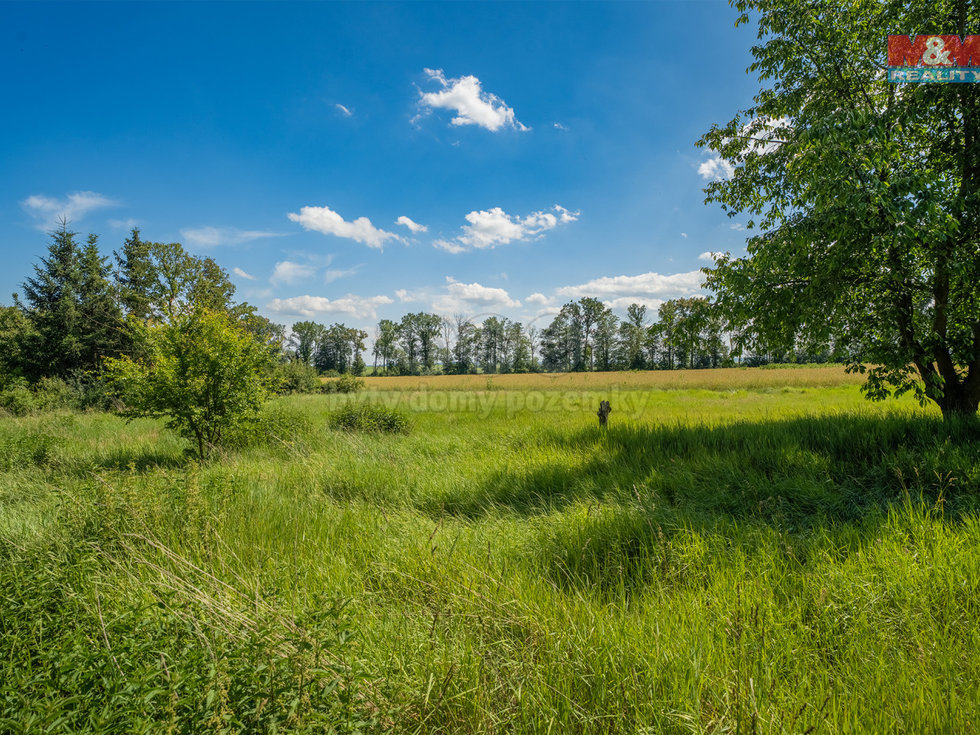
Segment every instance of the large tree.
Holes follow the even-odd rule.
[[[908,391],[937,404],[945,417],[977,413],[980,389],[980,88],[972,84],[888,84],[885,73],[887,34],[970,34],[980,29],[980,12],[966,0],[910,3],[825,0],[735,0],[743,22],[758,22],[759,42],[752,50],[762,87],[753,105],[722,126],[713,127],[699,142],[720,157],[714,169],[732,174],[707,186],[707,197],[733,215],[744,215],[759,232],[748,239],[745,258],[721,257],[707,279],[724,309],[745,329],[769,343],[791,349],[800,337],[849,345],[854,369],[868,370],[867,394],[874,399]]]

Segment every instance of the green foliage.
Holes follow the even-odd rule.
[[[315,367],[299,359],[280,361],[275,365],[272,379],[277,393],[284,395],[296,393],[315,393],[321,389],[321,382]]]
[[[388,433],[408,433],[411,428],[411,424],[406,414],[396,409],[379,404],[371,403],[357,403],[351,402],[340,407],[331,414],[331,422],[336,428],[348,431],[377,432]]]
[[[706,281],[745,339],[761,342],[778,355],[802,341],[846,346],[854,369],[868,363],[867,396],[877,399],[910,391],[937,404],[946,416],[976,413],[980,398],[980,264],[976,255],[980,229],[980,92],[975,85],[929,84],[893,85],[876,72],[886,66],[884,34],[972,33],[980,21],[980,10],[972,4],[955,1],[894,3],[775,0],[735,0],[743,22],[758,22],[760,42],[751,49],[762,88],[754,104],[725,125],[714,127],[698,142],[729,161],[735,173],[706,187],[707,200],[719,203],[730,216],[743,215],[758,233],[748,239],[745,258],[720,257]]]
[[[172,322],[147,325],[133,324],[138,334],[139,358],[126,357],[107,361],[107,374],[117,388],[127,416],[162,416],[168,418],[168,426],[193,441],[198,457],[207,458],[226,432],[243,423],[253,421],[265,396],[271,365],[270,352],[226,313],[200,311],[189,314],[175,314]]]
[[[321,392],[326,393],[357,393],[364,389],[365,385],[365,381],[350,374],[343,374],[336,378],[328,380],[322,383],[320,387]]]

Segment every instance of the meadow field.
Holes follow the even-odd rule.
[[[261,426],[203,466],[189,459],[184,444],[156,420],[125,421],[109,414],[55,412],[0,421],[0,731],[13,733],[250,732],[542,733],[964,733],[980,730],[980,433],[977,424],[943,425],[937,412],[906,399],[874,404],[862,399],[858,377],[830,368],[368,379],[365,393],[283,397],[267,404]],[[393,433],[341,430],[332,425],[333,412],[346,404],[383,406],[406,415],[409,430]],[[603,398],[613,403],[609,428],[601,431],[595,412]]]

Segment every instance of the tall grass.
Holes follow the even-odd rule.
[[[633,733],[792,733],[971,732],[980,720],[980,430],[970,423],[951,427],[910,403],[864,404],[855,387],[816,388],[778,383],[752,390],[594,391],[579,387],[551,406],[528,405],[528,390],[494,389],[495,402],[433,401],[434,391],[282,398],[268,411],[266,430],[204,467],[188,461],[181,444],[153,421],[126,423],[102,414],[56,414],[3,420],[0,441],[6,460],[0,480],[0,730],[16,732],[302,732],[309,731]],[[339,407],[388,403],[412,414],[411,434],[337,431],[330,418]],[[610,429],[600,432],[594,408],[614,394]],[[765,371],[793,381],[798,371]]]

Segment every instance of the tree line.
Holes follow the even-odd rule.
[[[90,234],[83,245],[65,223],[52,234],[47,253],[22,284],[22,296],[14,294],[14,306],[0,306],[0,373],[4,383],[15,377],[34,382],[43,378],[79,379],[99,371],[105,359],[132,354],[140,348],[133,325],[139,323],[167,324],[195,310],[226,313],[237,325],[271,350],[279,350],[285,338],[284,328],[257,314],[253,305],[234,302],[235,287],[225,270],[209,257],[202,258],[188,254],[180,244],[144,241],[136,228],[111,258],[100,255],[97,236]]]
[[[83,244],[65,223],[51,235],[48,251],[22,285],[22,296],[14,295],[14,306],[0,307],[0,368],[5,379],[77,378],[98,373],[104,359],[133,355],[139,346],[133,324],[167,324],[195,310],[226,313],[233,322],[266,346],[280,363],[298,363],[320,374],[365,374],[368,331],[338,323],[324,325],[311,321],[295,322],[289,330],[257,314],[253,306],[235,301],[235,288],[226,271],[211,258],[191,255],[178,243],[146,242],[135,227],[111,258],[100,255],[97,236],[90,234]],[[823,362],[834,357],[831,345],[770,349],[753,332],[734,330],[719,306],[706,296],[667,300],[652,314],[646,305],[631,303],[623,320],[597,298],[587,297],[566,303],[544,328],[495,315],[477,321],[460,314],[449,317],[423,312],[405,314],[400,320],[381,319],[374,330],[371,354],[375,375],[449,374],[691,369],[781,361]]]
[[[587,297],[565,304],[548,325],[542,328],[496,315],[478,321],[459,314],[450,318],[427,312],[408,313],[399,320],[381,319],[375,328],[372,352],[374,375],[457,374],[690,369],[723,367],[738,364],[756,365],[771,362],[825,362],[836,358],[831,345],[797,345],[791,350],[770,349],[760,341],[745,342],[746,333],[733,331],[720,309],[708,296],[672,299],[660,305],[653,321],[647,305],[631,303],[623,320],[597,298]],[[322,372],[363,374],[367,366],[361,358],[367,333],[338,323],[327,327],[308,320],[291,325],[290,355]]]

